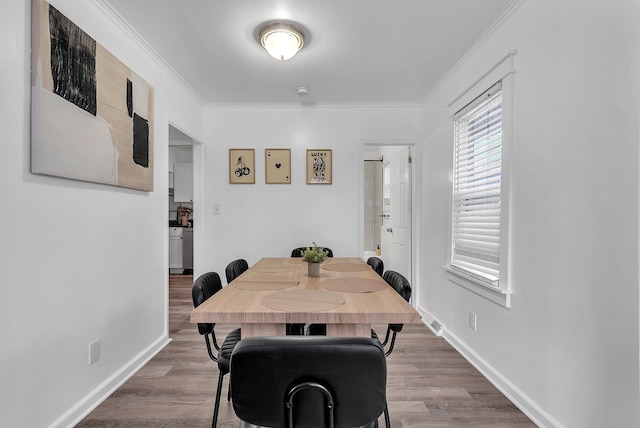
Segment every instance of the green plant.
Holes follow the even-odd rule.
[[[316,242],[313,242],[313,247],[308,247],[304,250],[301,251],[301,256],[304,261],[310,263],[318,263],[322,262],[327,259],[328,255],[328,251],[323,248],[317,246]]]

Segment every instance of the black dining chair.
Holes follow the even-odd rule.
[[[408,302],[410,301],[412,290],[409,281],[401,274],[395,271],[389,270],[383,274],[383,278],[402,298]],[[389,356],[393,351],[397,333],[401,332],[403,328],[403,324],[389,324],[387,327],[385,337],[381,344],[386,350],[384,355]],[[377,334],[372,329],[372,337],[377,338]]]
[[[384,269],[384,265],[383,260],[377,257],[369,257],[367,260],[367,264],[371,266],[374,271],[381,277],[383,276]]]
[[[248,263],[245,259],[236,259],[228,264],[225,270],[225,274],[227,282],[228,283],[232,282],[235,278],[239,276],[249,268]]]
[[[241,340],[236,346],[231,357],[230,380],[233,408],[239,419],[245,423],[261,426],[285,428],[318,428],[322,427],[341,428],[359,427],[378,428],[378,418],[386,408],[386,385],[387,371],[384,351],[378,342],[370,338],[360,337],[333,337],[281,336],[277,337],[252,337]]]
[[[199,333],[204,336],[208,354],[211,360],[217,363],[219,372],[212,423],[212,428],[216,428],[222,386],[224,376],[230,371],[230,358],[234,347],[241,340],[241,332],[240,328],[232,330],[225,338],[221,346],[218,345],[215,333],[215,323],[197,323]],[[194,307],[197,307],[209,298],[222,289],[222,285],[219,275],[215,272],[209,272],[202,275],[195,280],[192,289],[192,295]],[[230,391],[227,398],[230,399]]]
[[[308,247],[300,247],[293,249],[291,253],[291,257],[294,258],[301,257],[301,253]],[[330,257],[334,257],[333,253],[331,249],[326,247],[319,247],[322,249],[328,252],[327,256]]]

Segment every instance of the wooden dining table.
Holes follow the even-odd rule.
[[[286,334],[286,325],[290,323],[317,323],[326,324],[327,335],[338,336],[370,336],[372,323],[421,323],[421,315],[392,288],[361,258],[330,258],[321,264],[320,277],[310,277],[307,272],[307,263],[300,258],[263,258],[190,313],[190,320],[194,323],[220,323],[241,324],[242,338],[252,336],[277,336]]]

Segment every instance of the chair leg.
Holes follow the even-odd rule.
[[[385,356],[389,356],[392,352],[393,351],[396,337],[396,333],[395,330],[392,334],[391,339],[391,341],[385,353]]]
[[[385,336],[384,341],[381,343],[384,348],[387,344],[391,331],[391,330],[388,326],[386,332]]]
[[[385,421],[386,428],[391,428],[390,418],[389,416],[388,407],[386,403],[385,402],[385,407],[384,411]]]
[[[212,422],[212,428],[216,428],[219,408],[220,398],[223,381],[224,373],[220,372],[218,380],[216,395],[214,405],[214,410]]]

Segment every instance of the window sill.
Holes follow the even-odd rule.
[[[448,266],[445,266],[446,274],[448,280],[473,292],[493,302],[506,308],[510,308],[511,304],[511,290],[507,290],[492,286],[452,268]]]

